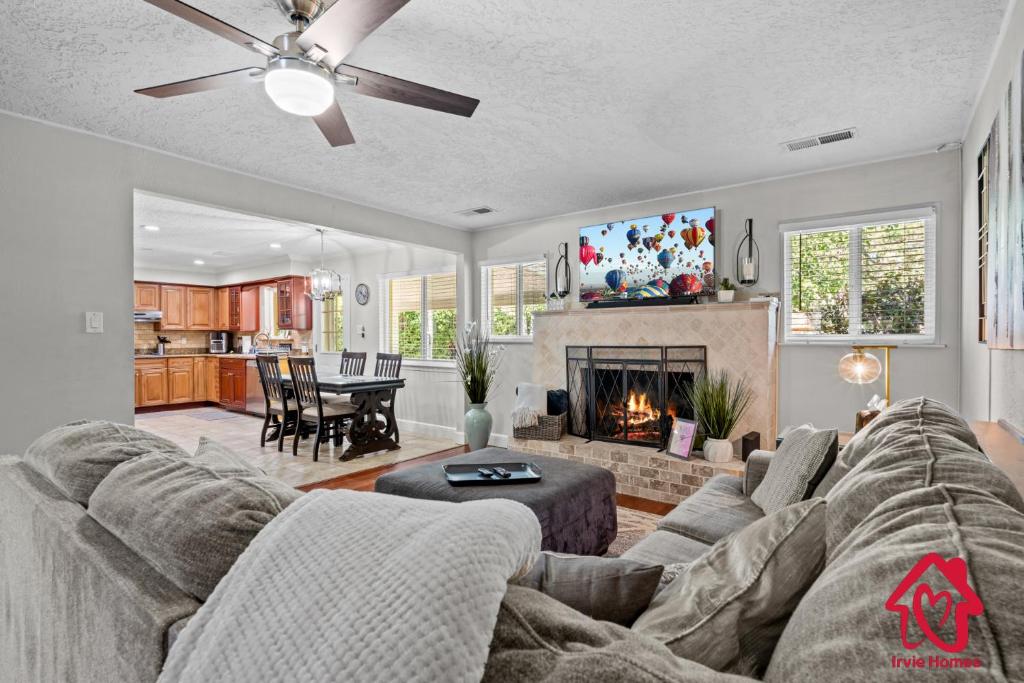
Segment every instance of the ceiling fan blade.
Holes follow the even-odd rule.
[[[370,34],[405,5],[410,0],[337,0],[300,35],[296,42],[305,51],[317,45],[328,53],[322,60],[332,69],[336,68],[349,53]]]
[[[268,57],[279,54],[277,48],[196,8],[178,0],[144,0],[149,3],[241,46]]]
[[[260,67],[249,67],[241,69],[136,90],[136,93],[159,98],[164,98],[236,86],[259,83],[264,70]]]
[[[353,144],[355,141],[346,119],[338,103],[334,102],[325,112],[313,118],[319,128],[332,147],[336,147]]]
[[[345,64],[336,68],[336,73],[358,79],[353,88],[355,92],[369,96],[467,117],[471,117],[479,103],[479,100],[413,82],[400,79]]]

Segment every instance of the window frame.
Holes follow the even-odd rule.
[[[977,311],[978,315],[977,342],[983,344],[987,344],[988,336],[987,302],[988,280],[988,249],[990,220],[989,209],[990,185],[989,168],[991,149],[991,135],[985,141],[979,153],[977,161],[976,194],[978,202],[978,229],[977,233],[978,253],[977,265],[978,283]]]
[[[493,341],[504,343],[533,343],[533,333],[526,334],[525,329],[524,300],[524,267],[543,263],[545,274],[545,299],[547,295],[547,287],[549,283],[548,263],[546,255],[535,255],[480,262],[480,324]],[[515,305],[516,327],[517,333],[513,335],[491,335],[491,293],[490,270],[496,267],[509,267],[516,266],[516,301]]]
[[[902,208],[813,220],[783,222],[779,223],[782,282],[782,327],[781,343],[785,345],[825,345],[848,346],[858,344],[885,344],[899,346],[937,347],[939,306],[937,286],[937,237],[938,207],[932,203],[908,208]],[[800,232],[805,234],[845,230],[849,232],[849,291],[851,327],[858,323],[862,299],[861,282],[861,228],[907,221],[922,220],[925,226],[925,252],[924,331],[920,334],[791,334],[792,312],[790,254],[789,235]]]
[[[432,323],[430,319],[433,310],[428,309],[428,277],[434,275],[452,275],[455,279],[455,304],[456,334],[458,330],[459,310],[459,276],[457,267],[382,274],[378,278],[379,304],[379,335],[378,348],[381,353],[394,353],[391,349],[390,306],[391,293],[390,286],[392,280],[412,278],[420,278],[420,319],[421,333],[420,348],[421,358],[403,356],[403,365],[445,367],[454,367],[454,359],[433,358]]]

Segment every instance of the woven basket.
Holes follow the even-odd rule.
[[[556,441],[566,434],[567,418],[567,413],[563,413],[559,415],[545,415],[539,417],[538,424],[532,427],[513,428],[513,435],[515,439],[532,440],[543,440]]]

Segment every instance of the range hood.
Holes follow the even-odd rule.
[[[158,322],[162,320],[162,311],[134,311],[134,322]]]

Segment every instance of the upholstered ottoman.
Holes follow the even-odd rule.
[[[374,487],[377,492],[416,498],[457,502],[496,498],[510,499],[524,504],[537,515],[543,534],[542,549],[584,555],[603,555],[617,534],[616,491],[614,475],[609,470],[564,459],[526,454],[499,448],[487,448],[412,468],[391,472],[378,478]],[[542,479],[539,483],[451,487],[445,478],[442,465],[456,463],[496,464],[503,462],[532,462],[542,470]]]

